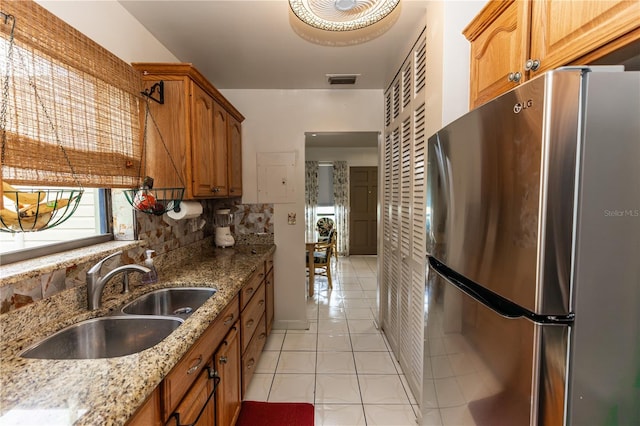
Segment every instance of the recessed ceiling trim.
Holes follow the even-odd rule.
[[[338,0],[289,0],[290,8],[299,19],[310,26],[327,31],[352,31],[372,25],[381,20],[392,12],[398,4],[400,0],[356,0],[352,1]]]

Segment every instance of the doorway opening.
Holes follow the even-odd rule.
[[[373,221],[367,224],[367,234],[373,228],[374,235],[361,236],[363,223],[358,209],[356,216],[356,222],[352,222],[350,216],[354,210],[351,202],[352,190],[350,186],[352,168],[376,168],[374,179],[377,179],[377,169],[379,162],[379,148],[380,132],[305,132],[305,168],[306,172],[305,191],[305,217],[307,233],[311,236],[315,231],[315,225],[320,217],[330,217],[334,222],[337,230],[339,255],[344,256],[351,254],[352,239],[357,242],[356,252],[365,251],[377,254],[377,181],[374,186],[373,209]],[[374,250],[360,248],[363,238],[365,242],[373,241]],[[371,188],[361,190],[359,184],[354,190],[358,199]],[[352,235],[351,226],[356,226],[358,234]],[[366,200],[370,206],[370,199]]]

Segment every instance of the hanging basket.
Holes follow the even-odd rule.
[[[135,210],[148,214],[160,216],[167,212],[172,210],[179,211],[179,207],[184,194],[184,188],[156,188],[152,189],[140,188],[123,191],[127,200]]]
[[[4,206],[0,211],[0,231],[13,233],[22,232],[33,232],[45,230],[56,226],[65,221],[76,211],[84,191],[83,189],[16,189],[11,187],[11,189],[3,189],[3,200]]]

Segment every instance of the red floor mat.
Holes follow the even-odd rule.
[[[314,426],[314,405],[307,403],[276,403],[249,401],[243,401],[239,417],[236,426]]]

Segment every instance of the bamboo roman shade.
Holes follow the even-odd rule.
[[[14,44],[11,55],[9,51],[12,25],[12,19],[0,19],[0,55],[2,86],[3,125],[6,137],[2,161],[2,178],[14,184],[76,186],[78,182],[84,186],[101,187],[132,187],[137,185],[140,156],[139,100],[142,83],[139,73],[130,66],[37,4],[32,1],[2,1],[0,3],[0,12],[15,17]]]

